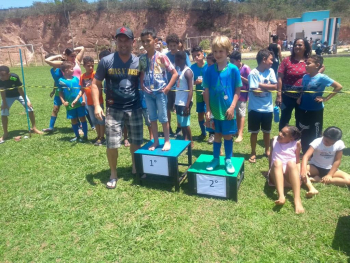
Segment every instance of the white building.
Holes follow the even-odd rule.
[[[336,44],[338,38],[341,20],[340,18],[336,17],[330,17],[330,10],[326,10],[322,11],[318,11],[308,12],[303,13],[301,17],[295,18],[287,18],[287,38],[288,42],[293,41],[297,38],[303,38],[307,37],[307,39],[312,38],[314,44],[316,40],[320,40],[323,44],[326,40],[329,45]]]

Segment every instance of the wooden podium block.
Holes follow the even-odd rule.
[[[235,174],[230,174],[226,173],[225,166],[225,157],[220,155],[220,163],[215,170],[211,171],[206,171],[206,166],[212,161],[213,157],[212,155],[208,155],[202,154],[191,167],[187,171],[188,176],[189,186],[192,192],[199,195],[210,197],[214,197],[228,199],[232,199],[237,202],[238,200],[238,190],[241,183],[244,177],[244,157],[231,157],[232,163],[235,169]]]
[[[153,140],[149,142],[135,152],[136,178],[136,183],[141,184],[145,180],[150,181],[154,181],[171,184],[175,185],[175,190],[178,191],[181,183],[186,179],[187,172],[181,175],[180,176],[178,166],[180,165],[187,166],[191,166],[192,162],[192,155],[191,142],[183,140],[170,140],[171,145],[171,149],[168,151],[162,151],[164,143],[164,139],[159,139],[160,146],[153,151],[149,151],[148,148],[153,144]],[[188,163],[179,163],[178,158],[187,148]],[[144,179],[144,175],[146,175]]]

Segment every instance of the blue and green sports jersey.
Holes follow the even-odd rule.
[[[211,111],[213,115],[215,120],[226,120],[226,112],[232,103],[235,92],[235,89],[239,89],[242,87],[242,83],[239,69],[235,65],[228,63],[226,67],[222,71],[218,71],[216,63],[208,68],[204,76],[203,87],[209,89],[209,102]]]
[[[200,75],[201,76],[204,78],[205,73],[208,67],[208,66],[207,62],[205,62],[203,67],[199,67],[196,63],[191,66],[191,70],[193,71],[194,77],[194,81],[196,81]],[[196,102],[202,102],[204,101],[203,96],[201,92],[198,92],[198,90],[203,90],[203,81],[201,84],[197,84],[196,87],[197,92],[196,93]]]
[[[82,102],[82,96],[77,102],[74,107],[71,107],[71,104],[75,99],[78,95],[80,91],[79,79],[75,76],[71,79],[60,78],[58,81],[58,85],[59,91],[62,91],[64,96],[65,101],[66,101],[70,104],[65,108],[68,110],[74,109],[80,107]]]
[[[58,83],[59,79],[63,77],[62,71],[58,68],[54,69],[56,68],[51,68],[50,72],[52,76],[53,80],[54,78],[55,87],[58,87]],[[59,96],[59,91],[60,90],[56,89],[55,94],[55,96]]]

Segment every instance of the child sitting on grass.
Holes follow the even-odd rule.
[[[345,147],[344,142],[341,140],[342,136],[342,132],[338,127],[331,126],[326,129],[323,133],[323,137],[315,139],[316,140],[312,141],[309,148],[304,155],[302,160],[301,171],[301,176],[304,177],[310,176],[310,180],[314,182],[321,182],[327,184],[332,184],[340,186],[350,185],[350,175],[338,169],[341,163],[341,159],[343,154],[343,150]],[[308,166],[308,162],[311,157],[311,159]]]
[[[178,75],[174,67],[169,60],[167,56],[155,50],[155,44],[157,41],[156,33],[154,29],[144,29],[141,34],[141,40],[144,47],[148,54],[141,55],[139,60],[140,78],[141,87],[145,94],[145,99],[151,123],[152,132],[154,139],[154,143],[149,148],[150,151],[154,151],[159,145],[157,119],[162,123],[164,135],[164,145],[162,149],[164,151],[169,151],[171,147],[169,135],[169,126],[167,114],[167,94],[174,85],[178,77]],[[167,72],[171,73],[171,78],[168,83]]]
[[[72,127],[76,137],[69,141],[73,142],[75,141],[82,142],[86,142],[87,138],[88,128],[85,116],[86,116],[85,107],[85,102],[81,97],[73,106],[73,102],[78,95],[80,91],[79,79],[73,75],[73,71],[74,65],[72,62],[66,61],[61,64],[61,70],[63,74],[63,77],[59,79],[58,83],[59,89],[59,94],[62,104],[66,107],[67,113],[67,119],[71,119]],[[78,117],[81,123],[84,135],[84,137],[80,139],[79,130]]]
[[[213,170],[219,165],[219,159],[222,137],[224,138],[225,158],[225,164],[226,172],[230,174],[234,173],[235,170],[231,161],[233,146],[232,136],[237,132],[236,122],[234,118],[234,112],[240,93],[240,89],[242,86],[241,76],[238,68],[227,61],[227,57],[232,49],[231,41],[225,36],[218,36],[213,39],[212,48],[216,63],[208,68],[204,77],[203,86],[205,88],[204,97],[207,111],[205,116],[208,122],[213,114],[214,118],[215,134],[213,146],[213,159],[206,168],[209,172]]]
[[[269,158],[269,166],[270,168],[268,176],[268,181],[270,186],[275,186],[278,194],[278,200],[274,201],[276,205],[284,205],[285,202],[284,187],[291,187],[293,191],[294,197],[295,212],[298,214],[300,213],[304,213],[304,209],[301,202],[300,193],[301,180],[298,165],[300,162],[300,155],[301,145],[299,140],[301,135],[299,130],[293,126],[286,126],[278,133],[280,134],[272,139],[271,144],[271,154]],[[318,193],[318,192],[312,185],[309,179],[305,176],[304,180],[309,190],[306,196],[310,197]]]

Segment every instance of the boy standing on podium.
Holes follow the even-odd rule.
[[[222,137],[224,138],[225,158],[225,168],[227,173],[231,174],[235,172],[235,170],[231,161],[233,146],[233,134],[237,133],[237,126],[236,121],[234,118],[234,112],[240,93],[240,88],[242,87],[242,83],[239,69],[234,65],[227,62],[227,57],[233,49],[229,39],[225,36],[218,36],[214,38],[212,45],[212,50],[216,63],[208,68],[204,76],[203,87],[205,88],[204,97],[207,111],[205,116],[208,122],[213,114],[214,120],[214,129],[215,131],[213,147],[213,153],[214,157],[206,169],[210,171],[214,170],[219,164],[219,159]]]

